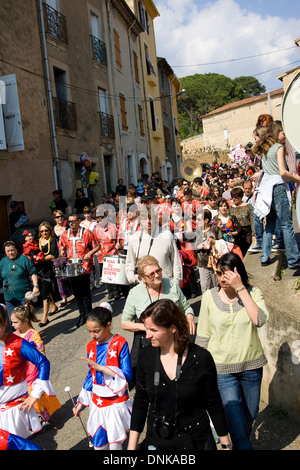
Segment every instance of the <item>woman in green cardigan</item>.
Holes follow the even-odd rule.
[[[259,408],[260,394],[263,367],[267,362],[259,338],[257,329],[263,325],[268,319],[268,312],[260,288],[250,286],[247,274],[243,263],[237,254],[229,253],[222,256],[218,261],[216,271],[219,285],[203,294],[197,329],[196,343],[210,351],[217,367],[219,391],[221,395],[234,450],[251,450],[250,435],[252,425]]]

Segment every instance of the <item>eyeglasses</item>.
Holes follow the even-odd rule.
[[[48,232],[50,231],[47,229],[43,229],[45,230],[40,230],[41,233]]]
[[[77,220],[69,220],[69,222],[68,220],[69,224],[73,224],[77,222]]]
[[[155,275],[159,275],[162,271],[162,268],[158,268],[157,270],[147,275],[145,273],[144,276],[150,279],[154,279]]]

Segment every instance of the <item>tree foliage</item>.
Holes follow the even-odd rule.
[[[234,79],[215,73],[209,73],[207,74],[197,74],[181,78],[181,88],[186,90],[186,93],[182,95],[178,101],[178,107],[180,135],[182,139],[196,135],[202,132],[202,117],[210,112],[231,102],[237,101],[251,96],[255,96],[265,91],[265,87],[252,77],[239,77]]]

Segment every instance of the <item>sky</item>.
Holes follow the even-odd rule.
[[[275,77],[300,65],[300,50],[295,44],[295,39],[300,38],[300,0],[153,0],[160,15],[154,19],[156,42],[157,56],[165,58],[178,78],[194,74],[217,73],[232,78],[243,76],[254,76],[261,84],[265,85],[267,92],[281,88],[283,83]]]

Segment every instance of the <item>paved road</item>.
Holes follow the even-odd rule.
[[[87,366],[80,358],[86,355],[86,345],[91,340],[85,325],[78,329],[75,328],[78,315],[75,303],[71,301],[66,307],[58,311],[55,315],[51,316],[49,325],[42,329],[37,328],[40,332],[46,347],[46,352],[51,364],[51,381],[62,406],[52,417],[50,428],[34,436],[34,442],[38,443],[44,450],[90,450],[86,436],[79,419],[73,416],[72,409],[72,403],[68,394],[63,390],[69,385],[72,396],[76,398],[80,391],[87,372]],[[267,405],[262,403],[260,412],[256,421],[253,436],[253,448],[273,450],[285,449],[292,450],[300,448],[299,426],[294,425],[286,416],[274,413]],[[121,313],[125,300],[121,299],[112,303],[114,310],[113,331],[123,335],[131,345],[133,334],[124,332],[120,327]],[[92,291],[93,306],[97,306],[102,301],[108,301],[103,286]],[[190,300],[197,317],[199,312],[201,296]],[[87,409],[81,413],[82,421],[86,422],[88,415]],[[38,318],[42,317],[41,311],[37,310]]]

